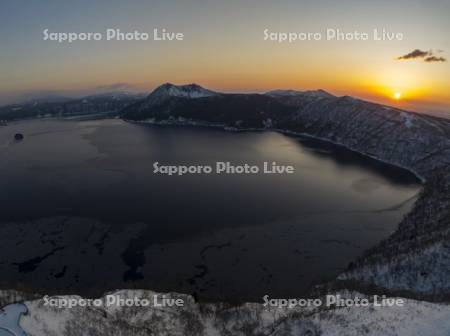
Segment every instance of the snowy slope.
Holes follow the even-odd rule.
[[[405,299],[404,306],[384,307],[375,307],[372,303],[364,307],[300,307],[291,308],[267,307],[257,303],[249,303],[234,307],[222,304],[197,304],[190,296],[172,293],[169,297],[183,298],[186,304],[182,307],[88,307],[60,308],[45,306],[43,300],[26,301],[27,314],[23,316],[15,330],[21,329],[31,336],[63,336],[86,335],[94,336],[111,335],[167,335],[194,336],[209,335],[279,335],[314,336],[363,335],[384,336],[388,335],[411,336],[448,336],[450,332],[450,306],[446,304],[431,303]],[[121,298],[147,298],[151,300],[156,293],[150,291],[134,290],[127,290],[113,293]],[[342,298],[366,297],[356,292],[341,292]]]

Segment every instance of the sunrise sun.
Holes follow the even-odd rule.
[[[393,98],[396,100],[400,100],[402,95],[401,92],[396,92],[393,94]]]

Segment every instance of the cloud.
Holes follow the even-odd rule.
[[[411,52],[402,56],[397,57],[396,59],[399,60],[422,59],[421,60],[428,63],[435,62],[446,62],[447,60],[443,57],[439,57],[435,56],[433,51],[431,50],[427,51],[423,51],[419,49],[416,49]],[[441,50],[436,51],[439,53],[444,52]]]
[[[447,59],[443,57],[429,56],[424,59],[425,62],[446,62],[447,60]]]
[[[406,60],[410,59],[423,58],[427,56],[431,56],[433,52],[429,51],[423,51],[419,49],[415,49],[415,50],[405,55],[398,57],[397,56],[397,60]]]

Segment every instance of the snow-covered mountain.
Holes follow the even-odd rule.
[[[148,111],[154,110],[158,110],[162,112],[167,112],[167,106],[172,106],[181,101],[194,100],[204,98],[213,97],[220,94],[204,88],[196,84],[176,85],[169,83],[165,83],[154,90],[145,98],[134,104],[129,106],[122,111],[122,115],[125,115],[127,119],[140,119],[144,117],[148,114]]]
[[[139,120],[154,119],[158,121],[163,121],[175,118],[221,123],[235,121],[241,118],[246,121],[242,126],[256,126],[260,125],[262,116],[268,116],[273,111],[285,111],[292,110],[292,108],[279,102],[272,97],[266,95],[256,94],[227,94],[215,92],[205,89],[195,84],[176,86],[172,84],[163,84],[154,90],[146,99],[129,106],[122,111],[123,118],[129,120]]]
[[[212,96],[217,94],[216,92],[206,89],[196,84],[179,85],[175,85],[170,83],[165,83],[154,90],[150,95],[151,97],[162,96],[178,97],[189,98],[193,99]]]

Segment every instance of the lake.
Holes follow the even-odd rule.
[[[363,252],[391,234],[405,214],[410,210],[422,186],[416,177],[408,171],[379,162],[336,145],[305,137],[293,137],[274,132],[226,132],[221,129],[133,124],[117,119],[98,120],[33,120],[17,122],[0,127],[0,282],[1,288],[15,288],[50,293],[72,293],[95,296],[116,288],[136,288],[193,293],[202,300],[261,301],[264,295],[283,298],[300,297],[313,285],[332,279]],[[152,167],[155,162],[167,165],[214,165],[218,161],[262,166],[266,161],[295,167],[294,174],[190,174],[179,176],[155,174]],[[24,141],[14,141],[14,133],[24,133]]]

